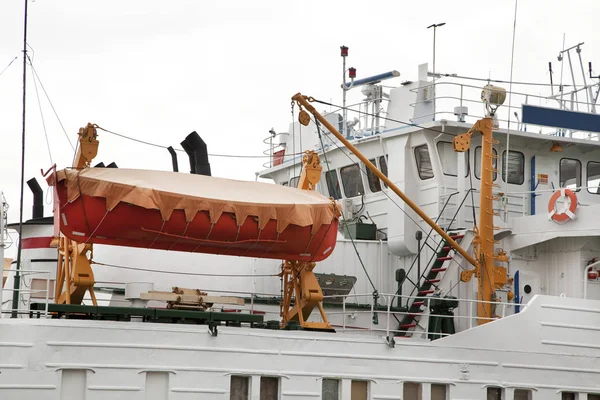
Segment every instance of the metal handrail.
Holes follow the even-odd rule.
[[[415,291],[420,287],[421,280],[430,269],[433,259],[436,257],[440,247],[445,240],[440,240],[437,245],[435,249],[432,249],[433,253],[427,264],[428,267],[424,270],[420,277],[418,277],[418,285],[411,281],[413,283],[414,287],[410,295],[413,295]],[[476,190],[473,188],[471,188],[466,191],[465,195],[462,200],[450,222],[447,227],[450,227],[456,218],[459,212],[463,206],[468,196],[471,192]],[[448,204],[449,198],[460,192],[454,192],[447,197],[446,204]],[[438,220],[444,212],[445,206],[444,207],[438,216]],[[409,270],[409,272],[413,269],[414,262],[417,258],[415,256],[415,260],[413,260],[413,264]],[[427,237],[427,239],[432,232],[431,229]],[[437,288],[437,285],[433,284],[432,285]],[[421,249],[418,250],[421,251]]]

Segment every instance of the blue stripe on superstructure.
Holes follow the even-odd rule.
[[[522,105],[522,119],[524,123],[582,131],[593,132],[600,132],[600,115],[596,114],[572,111],[528,105]]]

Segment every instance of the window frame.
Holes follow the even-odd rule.
[[[508,150],[510,155],[511,153],[520,155],[522,162],[523,167],[523,171],[521,175],[521,179],[520,183],[508,182],[508,184],[518,185],[522,185],[525,180],[525,156],[522,152],[514,150]],[[505,166],[506,162],[506,154],[507,150],[502,151],[502,167],[500,172],[501,178],[503,182],[507,182],[508,178],[508,165]]]
[[[595,193],[590,191],[589,169],[589,165],[593,163],[596,164],[600,165],[600,161],[588,161],[586,164],[586,188],[589,194],[599,195],[600,193],[600,183],[599,183]],[[599,176],[598,180],[600,180],[600,174],[597,176]]]
[[[480,168],[477,168],[477,160],[478,148],[479,150],[479,163],[481,167],[481,164],[482,146],[476,146],[474,152],[474,175],[476,179],[481,180],[480,172]],[[497,169],[498,159],[499,158],[492,158],[493,162],[492,167],[493,169]],[[498,172],[493,172],[492,180],[495,182],[498,176]],[[492,147],[492,155],[493,155],[497,156],[498,154],[496,149]]]
[[[337,384],[337,399],[334,400],[340,400],[340,396],[341,380],[339,379],[325,377],[321,379],[321,399],[325,400],[324,383],[326,381],[335,381]]]
[[[379,168],[383,174],[387,177],[388,177],[388,171],[389,173],[388,166],[388,156],[386,155],[378,156]],[[382,182],[384,187],[388,188],[387,184],[384,182]]]
[[[575,178],[576,182],[575,185],[576,187],[575,192],[579,192],[581,189],[583,178],[582,164],[580,160],[572,158],[564,157],[559,160],[559,186],[562,187],[562,161],[565,160],[575,161],[578,163],[579,167],[579,182],[577,182],[577,173]],[[587,178],[586,180],[586,187],[587,185]]]
[[[298,183],[300,178],[300,176],[298,176],[290,178],[289,183],[289,187],[297,188],[298,187]],[[295,179],[295,184],[292,184],[292,183]]]
[[[340,168],[341,188],[342,186],[343,193],[346,198],[351,198],[358,197],[364,195],[365,191],[364,183],[362,177],[361,165],[357,162]],[[349,195],[347,189],[347,182],[344,182],[344,178],[343,174],[345,169],[346,170],[350,168],[356,168],[358,179],[356,182],[360,182],[360,188],[363,190],[358,190],[356,194],[352,195]]]
[[[233,395],[232,393],[232,389],[233,379],[235,378],[239,378],[244,379],[247,384],[247,392],[245,397],[246,399],[250,399],[251,393],[250,394],[251,382],[251,378],[250,376],[242,375],[238,375],[232,374],[230,377],[230,384],[229,399],[231,399]]]
[[[449,144],[453,147],[453,146],[452,142],[444,141],[445,140],[440,140],[436,142],[436,148],[442,169],[442,172],[444,176],[458,177],[458,162],[457,165],[457,174],[451,174],[446,172],[444,166],[444,164],[440,155],[441,155],[439,146],[441,142],[442,143]],[[470,170],[470,158],[469,160],[470,153],[470,149],[467,149],[465,158],[466,162],[466,173],[465,178],[469,176]]]
[[[276,376],[260,376],[260,383],[259,396],[260,400],[264,400],[264,398],[262,398],[267,396],[263,396],[263,393],[263,380],[272,379],[276,381],[277,385],[277,392],[275,396],[277,400],[280,399],[281,395],[281,381],[280,377]]]
[[[368,185],[371,193],[377,193],[381,191],[382,189],[382,182],[378,176],[375,173],[365,166],[366,170],[367,180]],[[374,158],[373,159],[369,159],[370,162],[377,167],[377,160],[378,159]],[[379,189],[374,190],[373,186],[374,186]]]
[[[325,172],[325,181],[330,198],[331,196],[334,200],[338,200],[343,198],[342,193],[342,189],[340,183],[340,179],[337,169],[333,169]],[[335,184],[334,193],[332,193],[332,189],[331,185],[334,183],[331,183],[329,177],[332,176],[335,178]]]
[[[427,180],[431,179],[435,177],[435,175],[433,167],[433,163],[431,157],[431,153],[429,149],[428,144],[423,144],[414,147],[413,152],[415,158],[415,162],[417,170],[418,177],[422,180]],[[426,176],[425,179],[422,175],[421,167],[419,161],[420,157],[422,156],[417,156],[419,148],[420,149],[424,147],[427,151],[427,155],[429,158],[429,162],[431,166],[431,176]]]

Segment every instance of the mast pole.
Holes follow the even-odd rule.
[[[25,154],[26,120],[26,79],[27,57],[27,28],[28,6],[28,0],[24,0],[24,24],[23,47],[23,81],[22,104],[22,135],[21,158],[21,174],[20,197],[19,223],[18,230],[19,241],[18,242],[17,261],[13,285],[12,308],[11,318],[17,318],[18,314],[20,281],[21,260],[22,246],[23,203],[24,192]]]

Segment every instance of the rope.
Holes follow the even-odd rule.
[[[16,57],[11,61],[10,61],[8,65],[0,72],[0,76],[12,65],[15,60],[17,60],[18,57]]]
[[[267,277],[278,276],[278,274],[261,274],[257,275],[245,274],[220,274],[200,273],[184,272],[178,271],[156,270],[144,268],[124,266],[120,265],[105,263],[100,262],[92,260],[91,263],[94,264],[109,267],[130,270],[150,272],[156,273],[173,274],[177,275],[198,276],[230,277]]]
[[[109,130],[97,125],[95,125],[96,128],[108,133],[128,140],[147,145],[154,147],[163,149],[167,149],[169,147],[152,142],[146,141],[122,134]],[[208,156],[216,157],[235,158],[269,158],[272,156],[266,155],[243,155],[223,154],[209,153]],[[294,156],[304,154],[302,153],[292,153],[287,155]],[[176,148],[173,150],[185,153],[185,150]]]
[[[71,141],[71,140],[65,129],[63,124],[45,88],[36,70],[31,62],[30,66],[33,72],[33,73],[39,82],[42,89],[55,115],[59,123],[66,138],[74,152],[76,151],[75,147]]]
[[[47,132],[47,130],[43,113],[40,98],[37,84],[36,80],[35,75],[33,80],[39,109],[43,128],[49,156],[50,160],[50,164],[53,165],[53,161],[51,151],[50,144]],[[32,66],[33,62],[30,57],[26,54],[28,61],[29,59],[30,66]]]

